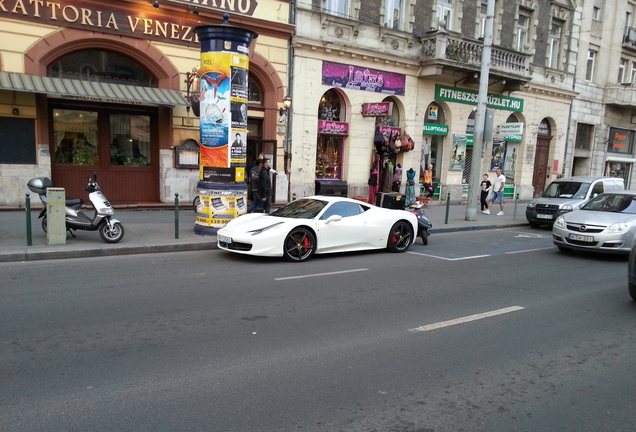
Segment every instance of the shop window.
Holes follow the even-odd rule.
[[[577,132],[575,144],[575,149],[591,150],[591,146],[593,135],[593,130],[594,126],[589,124],[581,123],[577,123]]]
[[[400,123],[400,115],[397,103],[393,98],[389,97],[384,98],[382,102],[388,102],[393,103],[393,108],[390,115],[382,117],[377,117],[376,125],[382,126],[395,127],[399,127]]]
[[[331,89],[323,94],[319,104],[318,117],[320,120],[331,121],[345,121],[344,105],[345,105],[339,92],[333,89]]]
[[[343,136],[321,134],[318,138],[316,161],[316,179],[331,179],[333,180],[342,179],[342,170]]]
[[[59,165],[99,165],[98,150],[98,113],[93,111],[62,109],[53,109],[53,138],[55,145],[55,162]]]
[[[604,175],[611,177],[616,177],[623,178],[626,189],[630,188],[629,187],[629,180],[631,172],[632,167],[631,163],[609,161],[606,162],[605,171]]]
[[[110,161],[112,166],[141,167],[150,166],[151,147],[150,134],[150,117],[145,115],[115,114],[111,114],[110,119],[110,132],[112,139],[110,146]]]
[[[71,52],[61,57],[47,66],[47,76],[52,77],[83,80],[150,87],[157,87],[156,79],[142,64],[131,58],[116,52],[108,50],[88,49]]]
[[[632,152],[633,136],[634,132],[630,130],[621,129],[617,128],[610,128],[610,133],[608,141],[608,152],[615,153],[630,154],[631,156]]]
[[[2,138],[0,141],[0,164],[36,164],[35,119],[28,119],[9,117],[0,117],[0,134]]]
[[[263,93],[260,87],[256,81],[249,75],[248,82],[248,101],[249,105],[258,105],[263,106]]]

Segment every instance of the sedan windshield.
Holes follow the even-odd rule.
[[[631,214],[636,214],[636,196],[617,194],[601,194],[588,202],[581,208],[584,210],[622,213]]]
[[[572,182],[552,182],[541,196],[548,198],[584,198],[590,186],[590,183]]]
[[[310,199],[303,199],[301,200],[294,201],[270,214],[270,216],[303,219],[314,219],[328,203],[325,201]]]

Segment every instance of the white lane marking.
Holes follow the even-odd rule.
[[[366,271],[370,269],[364,268],[360,269],[355,269],[340,271],[315,274],[304,275],[284,277],[278,278],[274,278],[275,281],[288,280],[315,277],[334,275],[339,274]]]
[[[464,323],[481,319],[485,318],[517,311],[524,309],[524,307],[516,306],[505,308],[483,313],[464,317],[451,320],[428,325],[423,326],[408,330],[410,331],[415,332],[423,332],[433,330],[458,324]]]
[[[505,254],[517,254],[521,253],[538,251],[554,249],[554,247],[548,247],[546,248],[539,248],[526,250],[518,251],[505,252]]]
[[[471,259],[489,257],[493,255],[481,255],[464,257],[454,258],[449,258],[443,257],[427,254],[409,251],[408,253],[423,256],[449,261],[455,261],[466,260]]]

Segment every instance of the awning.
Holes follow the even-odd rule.
[[[46,77],[7,72],[0,72],[0,90],[17,91],[39,93],[84,100],[117,103],[148,104],[170,106],[188,106],[189,104],[179,91],[146,87],[108,83]]]

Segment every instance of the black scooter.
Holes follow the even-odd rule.
[[[405,210],[409,211],[417,216],[418,224],[418,231],[417,236],[421,237],[424,245],[428,245],[428,238],[430,234],[429,230],[433,227],[428,216],[424,209],[424,203],[417,201],[414,203]]]

